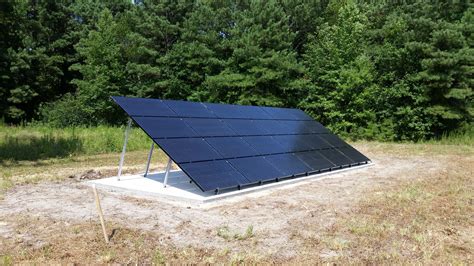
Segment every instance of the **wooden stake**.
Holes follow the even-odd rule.
[[[95,184],[92,185],[92,186],[95,198],[95,200],[96,206],[98,211],[101,224],[104,237],[106,243],[109,243],[109,239],[106,231],[105,224],[103,216],[102,208],[101,207],[99,198]]]

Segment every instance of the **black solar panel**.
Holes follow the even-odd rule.
[[[285,108],[248,106],[152,99],[113,97],[112,98],[196,184],[204,191],[238,188],[250,185],[307,175],[313,173],[368,163],[369,159],[300,110]]]
[[[297,157],[293,154],[289,153],[285,153],[283,154],[277,154],[266,156],[265,159],[284,175],[289,177],[299,175],[304,175],[312,170],[312,169]]]

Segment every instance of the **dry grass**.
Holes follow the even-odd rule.
[[[65,264],[78,263],[87,265],[94,264],[111,264],[116,263],[137,265],[142,264],[155,264],[192,262],[213,263],[225,260],[229,261],[233,258],[226,252],[194,248],[183,248],[179,249],[163,243],[166,242],[159,233],[132,230],[113,223],[107,223],[107,227],[113,229],[109,244],[105,243],[98,224],[92,221],[81,224],[71,224],[44,219],[34,219],[26,217],[15,217],[18,225],[16,229],[18,238],[8,241],[3,241],[0,251],[0,264],[5,265],[15,262],[30,264]]]
[[[414,263],[429,264],[474,264],[474,190],[473,159],[472,154],[464,154],[468,160],[452,161],[446,161],[453,169],[431,176],[400,182],[394,186],[367,191],[367,198],[361,199],[357,205],[348,213],[344,214],[321,236],[305,239],[306,257],[304,261],[321,259],[310,255],[316,253],[326,253],[330,255],[322,261],[340,264],[394,264],[410,264]],[[407,147],[397,147],[400,154],[407,153]],[[415,154],[424,153],[421,148],[410,152]]]
[[[92,169],[99,171],[104,176],[112,176],[116,174],[120,157],[120,153],[107,153],[109,154],[72,156],[67,158],[63,158],[45,159],[33,161],[8,161],[0,162],[0,199],[6,190],[16,185],[33,184],[44,181],[58,181],[67,180],[69,176],[85,172]],[[148,154],[148,150],[126,152],[124,167],[124,173],[136,173],[144,171],[145,166]],[[165,156],[160,150],[156,149],[153,155],[152,163],[150,167],[151,170],[160,169],[164,167],[166,161]]]
[[[245,253],[241,250],[229,249],[226,245],[213,249],[201,249],[195,246],[177,247],[160,231],[160,227],[148,231],[133,229],[113,221],[108,222],[107,227],[113,232],[110,245],[104,244],[98,221],[88,221],[79,224],[26,214],[22,216],[7,217],[0,224],[0,264],[22,263],[43,264],[47,263],[114,264],[213,263],[285,263],[308,264],[321,263],[356,264],[474,264],[474,159],[472,146],[420,144],[367,143],[356,144],[362,150],[379,156],[388,153],[396,157],[418,160],[436,155],[447,165],[446,170],[428,174],[420,172],[412,179],[406,179],[367,190],[364,198],[355,198],[350,210],[334,210],[338,215],[323,231],[321,225],[303,217],[292,217],[301,224],[293,233],[291,241],[298,244],[295,258],[283,259],[276,254]],[[115,173],[119,154],[96,155],[65,159],[50,159],[33,163],[18,162],[0,170],[0,174],[7,174],[10,186],[47,180],[61,180],[74,173],[93,168],[106,172]],[[250,225],[245,231],[223,226],[210,233],[230,243],[238,242],[248,247],[266,240],[263,232],[254,230]],[[146,157],[146,151],[128,153],[126,170],[131,172],[142,171]],[[13,230],[14,237],[6,238],[1,237],[2,230]],[[163,167],[164,157],[156,156],[155,167]],[[7,224],[16,224],[11,228],[1,228]],[[316,217],[319,211],[315,210],[310,213]],[[31,177],[33,171],[38,177]]]

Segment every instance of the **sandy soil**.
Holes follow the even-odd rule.
[[[198,208],[175,205],[154,200],[125,196],[120,193],[100,191],[102,204],[106,220],[130,228],[160,233],[160,241],[178,247],[196,247],[220,250],[224,248],[236,252],[250,252],[278,258],[283,260],[298,256],[299,248],[306,239],[317,237],[319,233],[330,227],[338,216],[347,212],[368,193],[392,185],[403,179],[411,179],[429,176],[436,173],[451,171],[445,162],[449,159],[445,155],[421,156],[387,156],[387,154],[367,152],[375,166],[337,174],[336,178],[316,180],[288,188],[279,189],[258,197],[250,196],[240,201],[207,208]],[[0,238],[22,241],[31,241],[32,236],[23,232],[19,234],[17,217],[31,217],[56,223],[60,228],[89,221],[98,221],[91,189],[82,182],[70,181],[19,186],[11,189],[0,203]],[[218,234],[219,230],[226,227],[233,234],[244,234],[248,226],[253,226],[254,236],[251,241],[230,241]],[[42,245],[41,234],[31,245]],[[330,252],[321,252],[320,257],[335,255]]]

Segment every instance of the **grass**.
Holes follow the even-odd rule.
[[[74,127],[57,129],[39,125],[31,126],[10,126],[0,125],[0,162],[13,161],[13,162],[27,160],[32,161],[51,158],[63,158],[80,155],[90,155],[120,152],[122,148],[124,139],[124,127],[96,126],[98,127]],[[468,145],[474,144],[474,127],[466,127],[466,129],[446,134],[438,139],[421,142],[415,145]],[[130,133],[127,148],[128,151],[146,150],[150,145],[150,141],[148,137],[140,128],[133,127]]]
[[[225,246],[220,249],[202,249],[195,247],[177,247],[160,244],[163,237],[159,232],[134,230],[109,221],[107,227],[117,230],[109,244],[104,244],[99,225],[94,220],[83,224],[76,224],[56,230],[57,222],[41,216],[32,220],[30,216],[20,217],[10,217],[18,223],[17,234],[31,234],[32,239],[41,239],[48,244],[38,248],[31,247],[28,243],[6,242],[0,261],[5,265],[16,263],[41,264],[65,264],[79,262],[86,264],[180,264],[184,263],[203,264],[222,262],[237,264],[261,264],[278,263],[307,264],[440,264],[468,265],[474,263],[474,234],[472,230],[474,223],[472,215],[474,211],[474,185],[472,172],[460,170],[447,173],[440,173],[434,176],[404,181],[392,186],[367,191],[367,197],[362,199],[347,213],[342,212],[328,229],[315,237],[297,239],[303,244],[298,251],[298,256],[291,260],[282,261],[269,255],[248,254],[238,250],[232,250]],[[243,232],[235,231],[226,226],[217,228],[217,236],[229,241],[257,238],[254,234],[252,224]],[[308,232],[312,231],[313,222],[308,221],[302,229]],[[45,230],[34,230],[38,225],[42,225]],[[237,241],[238,245],[248,245],[248,243]],[[331,254],[327,257],[320,257],[321,253]],[[263,237],[257,241],[266,241]]]
[[[441,137],[425,141],[422,142],[424,143],[434,144],[449,145],[472,145],[474,142],[474,124],[473,124],[459,130],[448,133],[443,134]]]
[[[251,264],[262,263],[278,263],[313,264],[321,263],[342,264],[474,264],[474,220],[472,214],[474,210],[474,186],[472,160],[474,153],[473,140],[470,134],[444,136],[441,140],[418,143],[402,143],[356,142],[357,148],[381,156],[388,153],[392,156],[420,160],[428,156],[437,156],[449,165],[449,171],[422,175],[418,178],[368,191],[347,213],[341,212],[324,233],[307,236],[296,235],[296,241],[303,244],[298,250],[298,256],[290,261],[282,261],[271,256],[249,255],[225,246],[218,250],[160,245],[163,236],[147,231],[134,230],[112,223],[107,226],[118,230],[111,245],[106,245],[101,237],[100,228],[94,221],[67,226],[56,232],[57,221],[49,221],[44,217],[31,220],[30,216],[10,218],[19,224],[18,229],[21,234],[36,232],[40,235],[31,235],[35,239],[45,239],[49,245],[37,248],[7,240],[0,247],[0,264],[5,265],[16,263],[44,264],[49,263],[64,264],[78,262],[86,264],[129,264],[204,263],[226,262]],[[103,127],[56,130],[40,127],[0,127],[0,193],[16,185],[65,180],[71,175],[93,169],[99,170],[105,176],[115,174],[123,139],[123,128]],[[150,140],[138,129],[133,128],[125,161],[125,172],[141,172],[145,165]],[[259,235],[255,235],[252,224],[240,232],[225,226],[214,229],[218,237],[225,239],[229,245],[247,246],[246,238],[256,242],[267,241]],[[164,167],[165,158],[161,152],[156,152],[153,158],[152,168]],[[309,219],[303,228],[307,233],[314,229]],[[49,228],[40,233],[33,229],[43,224]],[[321,258],[322,253],[330,255]]]
[[[434,174],[430,177],[426,177],[401,182],[392,187],[384,187],[371,191],[367,191],[367,197],[361,200],[351,212],[341,217],[318,239],[308,239],[306,245],[308,254],[313,253],[317,250],[329,250],[334,253],[334,257],[329,258],[324,261],[339,264],[450,264],[458,265],[474,263],[474,221],[473,217],[474,209],[474,189],[473,168],[463,162],[453,162],[453,167],[461,167],[452,171]]]
[[[217,233],[218,236],[228,241],[235,240],[245,240],[253,237],[254,236],[253,225],[249,225],[246,229],[244,233],[235,232],[231,231],[229,227],[225,226],[218,228]]]
[[[102,176],[111,176],[116,175],[120,156],[120,153],[108,153],[106,154],[69,156],[65,158],[54,158],[42,159],[34,161],[6,161],[0,162],[0,200],[6,191],[16,185],[33,184],[45,181],[55,181],[68,180],[70,176],[83,173],[89,170],[93,169],[100,172]],[[139,173],[144,171],[145,166],[148,154],[147,150],[140,150],[127,152],[124,163],[123,173]],[[159,150],[155,150],[150,167],[150,171],[162,170],[165,166],[165,155]]]
[[[75,127],[60,129],[56,129],[43,126],[20,126],[16,127],[4,126],[0,126],[0,162],[7,161],[35,160],[51,158],[63,158],[75,155],[90,155],[117,152],[121,151],[124,139],[124,127],[111,127],[107,126],[89,127]],[[129,138],[127,149],[129,151],[143,150],[149,148],[150,144],[150,140],[142,130],[137,128],[132,128]]]

